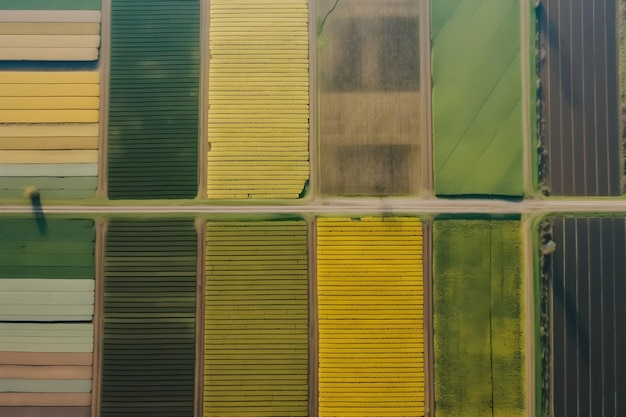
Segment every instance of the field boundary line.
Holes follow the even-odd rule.
[[[533,215],[528,215],[523,217],[521,223],[522,231],[523,265],[524,271],[523,275],[524,281],[523,289],[524,293],[523,300],[523,305],[525,310],[524,317],[525,360],[524,358],[526,380],[524,384],[526,400],[526,417],[536,417],[536,402],[535,371],[536,361],[535,340],[536,336],[535,331],[535,305],[534,292],[535,271],[534,267],[535,257],[533,239],[533,226],[537,216]]]
[[[531,125],[530,108],[531,104],[530,101],[531,82],[530,67],[530,12],[531,6],[529,0],[520,0],[520,28],[521,44],[520,46],[521,60],[522,89],[521,93],[522,109],[522,134],[523,146],[522,150],[523,158],[523,184],[524,194],[530,196],[534,195],[532,175],[533,171],[532,162],[532,151],[531,147],[532,141],[530,123]]]
[[[420,36],[420,82],[421,86],[420,97],[422,104],[420,107],[421,129],[422,136],[421,141],[422,185],[421,194],[425,196],[430,197],[434,195],[434,172],[433,131],[432,90],[433,86],[432,77],[431,29],[430,8],[430,2],[426,0],[422,0],[419,12],[419,19],[421,31]]]

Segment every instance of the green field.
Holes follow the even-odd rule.
[[[38,217],[31,218],[10,216],[0,219],[0,278],[17,279],[33,278],[44,279],[94,279],[95,275],[94,257],[95,237],[95,230],[94,221],[90,219],[66,219]]]
[[[433,241],[435,398],[438,417],[468,417],[499,416],[516,417],[525,415],[526,406],[524,394],[524,328],[521,231],[520,222],[508,220],[442,220],[434,222]]]
[[[519,196],[523,195],[522,112],[520,4],[518,0],[437,0],[432,3],[432,46],[434,166],[435,191],[436,195],[486,195]]]

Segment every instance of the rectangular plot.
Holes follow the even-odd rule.
[[[317,12],[318,19],[325,22],[318,30],[318,65],[320,69],[319,85],[321,190],[324,194],[357,196],[362,195],[414,195],[419,192],[421,178],[420,155],[421,118],[420,99],[420,51],[419,28],[424,17],[418,15],[419,3],[400,0],[370,1],[344,1],[336,5],[332,0],[319,1]]]
[[[0,149],[5,150],[87,150],[85,149],[97,150],[99,145],[99,138],[97,137],[76,137],[60,138],[44,137],[34,138],[30,137],[26,138],[22,137],[6,137],[0,138]]]
[[[95,229],[93,220],[71,219],[47,219],[44,227],[34,219],[3,217],[0,221],[0,239],[6,248],[7,255],[0,255],[0,275],[1,281],[23,278],[56,279],[93,279],[95,274],[94,265]],[[64,248],[64,241],[82,245],[91,250],[74,252],[72,244]],[[7,248],[15,248],[28,247],[32,241],[31,252],[19,253]],[[27,289],[21,285],[13,284],[14,288]],[[29,291],[38,290],[30,286]],[[51,253],[47,252],[50,247]]]
[[[472,0],[468,1],[443,0],[432,3],[432,26],[433,126],[435,193],[439,195],[488,195],[519,196],[523,195],[522,162],[522,109],[521,103],[522,81],[520,58],[520,5],[518,0]]]
[[[363,415],[379,415],[378,405],[391,410],[399,403],[405,404],[406,415],[422,415],[424,406],[424,346],[422,330],[424,320],[423,301],[415,298],[406,288],[416,291],[422,290],[421,258],[422,244],[411,239],[412,234],[421,234],[421,222],[415,218],[363,218],[358,221],[347,219],[317,219],[317,235],[328,234],[327,239],[317,242],[317,260],[319,340],[319,399],[320,415],[350,415],[356,402],[363,408]],[[333,253],[342,253],[340,236],[345,233],[361,237],[361,241],[373,250],[370,259],[331,259]],[[396,270],[392,265],[381,269],[370,269],[369,265],[386,263],[388,252],[382,250],[385,246],[377,244],[379,235],[392,235],[397,232],[395,247],[407,252],[402,257],[408,264],[408,269]],[[375,305],[369,305],[358,295],[360,291],[370,291],[372,283],[385,289],[385,294],[392,294],[394,300],[389,303],[384,302],[384,296],[368,295],[364,298]],[[366,401],[354,392],[372,393]],[[333,397],[332,393],[345,391],[345,397]],[[384,395],[378,402],[372,398],[380,394]],[[337,358],[342,358],[341,366],[336,366]],[[408,371],[402,376],[400,370]],[[334,273],[343,270],[346,274]],[[346,286],[353,290],[345,291]]]
[[[613,416],[626,409],[626,402],[620,394],[626,369],[620,353],[626,345],[626,331],[616,324],[626,316],[624,305],[625,287],[622,279],[625,267],[622,255],[626,242],[626,224],[624,218],[603,218],[581,217],[577,218],[551,218],[553,230],[552,238],[557,246],[550,258],[551,287],[546,288],[549,303],[543,306],[542,314],[550,314],[549,330],[551,337],[548,346],[544,346],[551,354],[547,366],[543,367],[544,380],[549,380],[551,385],[548,392],[552,393],[547,401],[553,409],[555,417],[562,417],[577,413],[592,415],[606,414],[606,409]]]
[[[2,72],[2,76],[0,79],[0,84],[66,84],[70,85],[79,84],[99,84],[99,73],[96,71],[24,71],[22,72],[12,71]]]
[[[77,110],[47,110],[43,111],[39,110],[0,110],[0,122],[5,123],[93,123],[99,121],[99,112],[96,110],[86,110],[81,109]]]
[[[4,417],[91,417],[91,407],[88,406],[84,407],[77,407],[73,406],[65,407],[34,407],[22,406],[8,407],[0,406],[0,414]]]
[[[241,7],[237,4],[215,2],[211,4],[209,83],[210,101],[208,134],[209,138],[207,187],[208,198],[237,199],[262,198],[299,198],[306,190],[306,182],[309,178],[308,131],[309,116],[308,93],[308,51],[307,0],[293,6],[299,13],[286,15],[283,1],[269,1],[256,5],[257,10]],[[233,138],[232,133],[242,138],[264,133],[271,128],[270,138],[281,139],[279,143],[272,139],[264,140],[260,148],[255,149],[259,141],[249,143]],[[255,32],[245,31],[232,32],[219,29],[225,26],[233,28],[239,24],[256,28]],[[258,76],[262,71],[268,71],[266,76]],[[302,41],[292,44],[297,37]],[[287,160],[289,166],[282,166]]]
[[[36,187],[37,189],[44,198],[49,196],[48,190],[90,190],[95,196],[95,192],[97,185],[97,177],[50,177],[4,177],[3,182],[0,186],[0,190],[15,190],[19,192],[19,196],[23,197],[25,188],[31,186]]]
[[[0,407],[5,406],[31,406],[29,407],[50,406],[79,407],[91,405],[91,393],[60,393],[56,392],[52,393],[10,393],[0,392]]]
[[[524,416],[526,407],[524,392],[524,354],[521,257],[521,231],[519,221],[457,220],[435,221],[433,243],[434,316],[435,394],[438,415],[450,417],[473,415],[501,415]]]
[[[619,129],[619,97],[617,29],[615,16],[619,7],[615,0],[599,1],[576,0],[567,2],[547,0],[537,9],[539,44],[542,58],[538,63],[539,73],[542,83],[541,95],[543,112],[539,115],[546,122],[542,133],[545,168],[540,173],[546,194],[565,196],[608,196],[621,194],[622,161],[620,155],[621,139]]]
[[[101,7],[101,0],[3,0],[1,7],[4,10],[99,10]]]
[[[58,163],[81,164],[98,163],[98,152],[95,150],[82,150],[0,150],[0,163],[5,164],[26,164],[30,163],[37,164],[54,164]]]
[[[34,177],[49,176],[66,177],[89,176],[96,176],[98,172],[98,165],[93,163],[79,164],[39,164],[27,163],[25,164],[4,164],[0,165],[0,175],[8,177]]]
[[[70,304],[74,305],[79,304],[86,304],[90,305],[94,303],[94,295],[93,291],[87,292],[79,292],[75,291],[71,292],[56,292],[26,291],[20,292],[12,291],[14,292],[0,293],[0,303],[7,304],[20,304],[24,305],[33,304]]]
[[[13,10],[3,10],[0,16],[0,22],[38,23],[53,22],[75,23],[79,22],[84,23],[101,23],[101,10],[25,10],[15,9]]]
[[[94,309],[93,305],[67,305],[45,304],[35,305],[13,304],[0,304],[0,321],[48,321],[52,322],[57,321],[91,321],[93,315]]]
[[[4,60],[19,61],[96,61],[98,58],[98,48],[92,47],[59,48],[43,47],[32,47],[28,48],[20,47],[12,47],[0,47],[0,55]]]
[[[111,63],[108,166],[108,196],[113,199],[194,198],[197,194],[198,137],[199,33],[199,1],[172,2],[165,0],[152,1],[114,2],[112,7],[111,26]],[[136,66],[137,60],[151,63],[151,65]],[[180,41],[168,42],[172,36],[177,36]],[[154,25],[162,29],[154,33]],[[167,21],[167,31],[164,30],[163,23]],[[144,142],[146,135],[150,140]],[[150,169],[154,165],[159,169]]]
[[[109,224],[107,234],[106,259],[113,253],[124,251],[129,255],[117,267],[105,266],[104,277],[105,296],[104,300],[103,363],[101,413],[102,417],[126,416],[130,406],[137,413],[149,414],[153,416],[193,416],[194,402],[195,350],[196,273],[197,239],[193,221],[168,221],[112,220]],[[154,286],[155,276],[154,270],[168,271],[163,281],[168,287]],[[134,262],[134,252],[142,254],[151,253],[150,262]],[[133,284],[138,298],[128,297],[128,284]],[[141,332],[147,329],[153,330],[148,335]],[[160,405],[154,406],[156,400]]]
[[[307,289],[307,262],[298,249],[294,254],[292,249],[301,247],[306,255],[307,229],[305,221],[263,221],[259,222],[208,222],[206,232],[206,259],[207,283],[205,321],[205,371],[204,412],[205,416],[238,415],[253,411],[255,406],[262,404],[269,414],[308,415],[307,380],[307,354],[308,346],[307,317],[308,312]],[[300,272],[288,280],[268,274],[258,274],[259,269],[264,271],[276,263],[271,257],[277,253],[284,262]],[[224,269],[238,268],[241,263],[251,266],[246,272],[227,281],[213,279]],[[276,390],[288,379],[294,388]],[[259,321],[269,310],[277,308],[276,314]],[[232,311],[226,322],[221,315],[226,311]],[[262,390],[257,387],[259,379],[266,380]],[[290,349],[276,358],[277,349]],[[250,241],[250,235],[259,235],[258,240]],[[290,309],[282,309],[288,299]],[[220,357],[214,357],[215,350],[220,351]],[[224,356],[232,359],[225,365]]]
[[[72,97],[62,96],[60,97],[45,98],[39,97],[0,97],[0,109],[21,109],[30,110],[67,109],[99,109],[99,97]]]
[[[79,393],[87,393],[91,392],[91,380],[68,380],[64,379],[54,380],[39,380],[17,379],[0,379],[0,392],[29,393],[70,393],[74,392]]]
[[[43,35],[47,34],[54,35],[100,35],[100,23],[0,23],[0,34],[7,35]]]
[[[27,49],[36,48],[99,48],[100,40],[100,35],[55,35],[47,34],[45,35],[0,35],[0,49],[5,48],[23,48]]]
[[[91,366],[93,363],[93,354],[89,352],[83,353],[69,352],[50,352],[46,350],[34,353],[28,352],[6,351],[0,352],[0,364],[13,365],[36,365],[47,366],[51,365],[74,366]],[[46,326],[50,326],[48,323]]]

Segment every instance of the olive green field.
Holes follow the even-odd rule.
[[[438,417],[477,417],[490,416],[523,417],[526,411],[524,357],[524,325],[521,223],[515,220],[440,220],[434,223],[433,246],[434,370],[435,401]]]

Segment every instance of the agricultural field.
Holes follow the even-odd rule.
[[[433,238],[434,378],[435,401],[438,417],[493,416],[524,416],[526,407],[524,391],[524,323],[521,228],[518,220],[435,220]]]
[[[418,218],[326,218],[317,220],[317,282],[319,341],[319,416],[423,416],[425,411],[424,336],[424,303],[422,249],[422,224]]]
[[[542,366],[543,389],[541,393],[542,416],[567,417],[574,415],[589,416],[620,416],[626,414],[626,358],[623,353],[626,349],[626,330],[623,325],[626,318],[626,291],[624,255],[626,248],[626,218],[596,217],[566,218],[548,218],[549,225],[542,227],[542,246],[551,239],[556,245],[556,251],[542,258],[543,273],[541,283],[542,300],[540,325],[547,337],[541,338],[542,357],[536,359]]]
[[[301,219],[280,221],[240,221],[208,222],[206,229],[206,278],[204,336],[204,417],[268,415],[308,416],[308,359],[309,355],[308,300],[307,223]]]
[[[557,0],[543,0],[536,10],[539,37],[538,70],[540,81],[539,100],[539,114],[542,124],[539,134],[541,159],[540,170],[542,192],[547,195],[566,196],[616,196],[622,193],[622,155],[619,113],[618,40],[616,12],[618,6],[615,0],[598,1],[576,0],[564,2]]]
[[[199,108],[198,91],[200,74],[199,47],[200,1],[173,2],[162,0],[112,2],[108,127],[108,194],[111,199],[195,198],[198,192],[198,136]]]
[[[207,196],[211,199],[238,199],[297,198],[302,194],[309,176],[309,48],[307,0],[283,1],[276,0],[258,3],[235,2],[227,0],[210,1],[210,49],[208,85],[208,121]]]
[[[35,220],[29,217],[1,217],[0,222],[0,416],[91,416],[92,376],[94,341],[94,286],[96,272],[94,254],[96,234],[94,221],[90,219],[67,219],[55,218]]]
[[[416,195],[421,190],[422,172],[422,143],[425,139],[423,121],[426,116],[423,106],[426,77],[420,73],[422,58],[429,51],[420,51],[421,28],[425,17],[419,14],[419,2],[407,0],[382,0],[372,1],[350,0],[319,0],[318,5],[318,24],[317,53],[319,73],[319,119],[320,185],[322,194],[355,196]]]
[[[49,199],[82,199],[95,197],[98,178],[100,87],[101,80],[97,71],[5,71],[0,73],[0,177],[0,198],[21,199],[25,186],[35,186]]]
[[[148,415],[156,417],[193,416],[196,354],[197,235],[193,220],[189,218],[184,220],[112,220],[108,224],[104,262],[102,328],[102,356],[100,409],[102,417],[113,417],[132,409],[135,415]]]
[[[432,2],[432,61],[433,95],[432,99],[435,195],[484,195],[521,196],[523,191],[522,87],[520,44],[520,5],[518,0],[438,0]]]

